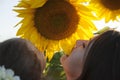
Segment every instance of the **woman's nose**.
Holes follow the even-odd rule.
[[[87,45],[88,43],[88,40],[77,40],[76,43],[75,47],[80,47],[81,45],[84,49]]]

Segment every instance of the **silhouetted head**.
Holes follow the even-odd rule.
[[[41,78],[42,72],[45,66],[45,60],[43,54],[39,51],[38,50],[32,43],[26,40],[19,38],[12,38],[14,39],[10,39],[0,43],[0,66],[4,65],[7,68],[12,68],[10,69],[14,70],[15,74],[20,76],[21,80],[40,80]]]

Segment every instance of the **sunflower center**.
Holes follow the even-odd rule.
[[[48,0],[46,4],[42,7],[36,9],[34,20],[35,26],[40,34],[46,38],[49,39],[56,40],[60,40],[68,37],[72,35],[76,30],[78,25],[79,19],[79,17],[76,10],[72,4],[71,4],[67,1],[61,0],[63,1],[59,0],[56,1],[56,0],[51,1],[53,0]]]
[[[107,8],[111,10],[116,10],[120,9],[120,0],[101,0],[101,3]]]
[[[65,28],[63,27],[67,20],[66,20],[67,18],[66,14],[62,13],[64,14],[56,14],[56,15],[51,17],[51,22],[54,28],[55,27],[56,28],[57,26],[57,28],[61,27]]]

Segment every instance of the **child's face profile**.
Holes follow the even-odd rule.
[[[46,60],[44,54],[36,48],[33,44],[28,42],[27,45],[33,52],[34,50],[34,53],[38,56],[36,57],[40,60],[41,68],[42,72],[44,69],[46,64]]]

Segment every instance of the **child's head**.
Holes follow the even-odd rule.
[[[37,48],[33,46],[33,44],[26,40],[19,38],[12,38],[14,39],[10,39],[0,43],[0,66],[4,65],[7,68],[12,68],[10,69],[14,70],[15,74],[20,76],[21,80],[40,80],[42,72],[45,66],[45,60],[43,54],[40,52],[39,52]]]

